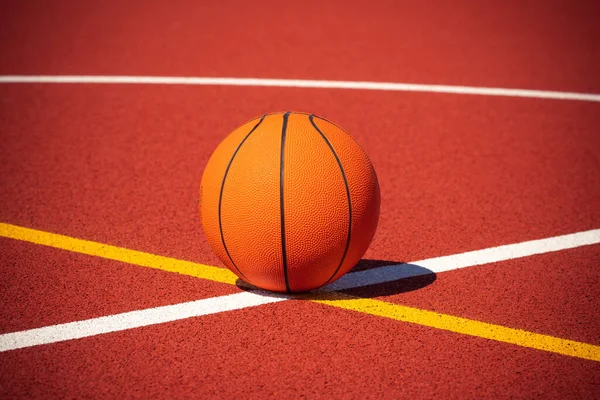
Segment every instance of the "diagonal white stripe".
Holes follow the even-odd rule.
[[[172,305],[140,310],[107,316],[16,332],[8,333],[0,335],[0,352],[33,346],[64,341],[162,323],[256,306],[286,300],[286,297],[269,294],[265,295],[249,292],[242,292],[234,294]]]
[[[552,252],[600,243],[600,229],[548,238],[506,245],[452,255],[412,262],[408,264],[391,265],[347,274],[323,289],[333,291],[353,288],[389,282],[405,278],[443,272],[468,267],[530,256],[537,254]]]
[[[535,98],[600,102],[600,94],[505,88],[440,85],[405,83],[353,81],[283,79],[240,78],[224,77],[171,77],[149,76],[92,76],[76,75],[72,76],[64,75],[33,75],[29,76],[17,75],[0,76],[0,83],[76,83],[99,84],[146,84],[236,86],[280,87],[301,88],[346,89],[389,91],[418,92],[456,94]]]
[[[173,305],[152,308],[85,320],[10,333],[0,335],[0,352],[44,344],[53,343],[162,323],[283,301],[290,297],[260,291],[239,293]],[[347,289],[394,281],[405,278],[453,270],[472,266],[513,259],[600,243],[600,229],[572,234],[518,243],[419,261],[409,264],[392,265],[348,274],[321,290],[330,291]]]

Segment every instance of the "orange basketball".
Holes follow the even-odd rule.
[[[308,291],[334,281],[350,270],[360,259],[368,247],[375,233],[379,217],[380,195],[377,177],[369,158],[349,134],[333,123],[314,115],[294,112],[270,114],[248,121],[234,131],[221,142],[210,158],[203,174],[200,192],[200,213],[205,234],[213,250],[226,266],[243,280],[262,289],[287,293]]]

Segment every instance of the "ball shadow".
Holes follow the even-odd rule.
[[[436,281],[437,277],[433,271],[415,264],[398,261],[362,259],[350,272],[331,284],[324,287],[320,290],[336,290],[356,297],[369,298],[389,296],[415,291],[430,285]]]
[[[336,281],[321,288],[305,293],[285,294],[266,291],[256,287],[240,279],[236,280],[236,284],[241,290],[255,292],[262,295],[273,297],[288,297],[309,300],[332,299],[331,294],[336,292],[360,298],[369,298],[390,296],[419,290],[434,283],[437,275],[432,271],[419,265],[396,261],[363,259],[348,273]]]

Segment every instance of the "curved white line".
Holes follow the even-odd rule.
[[[600,94],[538,90],[507,88],[483,87],[402,83],[353,81],[317,80],[285,79],[240,78],[226,77],[172,77],[150,76],[121,76],[37,75],[28,76],[22,75],[6,75],[0,77],[0,83],[48,83],[91,84],[141,84],[229,86],[268,87],[344,89],[436,93],[514,97],[600,102]]]

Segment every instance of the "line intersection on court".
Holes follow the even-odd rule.
[[[519,243],[414,262],[432,269],[410,269],[398,274],[392,266],[346,274],[347,278],[313,293],[291,296],[275,295],[260,291],[255,293],[247,292],[108,316],[0,335],[0,352],[42,344],[51,343],[204,315],[282,301],[294,298],[304,299],[334,307],[426,326],[458,333],[585,359],[600,361],[600,346],[555,337],[391,303],[379,300],[358,298],[335,291],[354,288],[422,275],[423,271],[440,272],[511,259],[600,243],[600,229]],[[56,248],[197,277],[227,284],[236,284],[237,278],[229,270],[156,255],[4,223],[0,223],[0,236]]]

